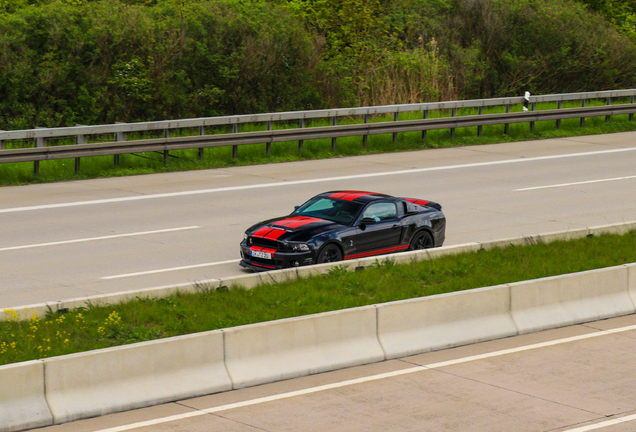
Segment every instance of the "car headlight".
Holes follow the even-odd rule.
[[[293,251],[298,252],[307,252],[310,250],[309,246],[305,243],[295,243],[289,242],[288,245]]]
[[[250,236],[246,233],[244,235],[244,239],[246,243],[248,246],[252,244],[252,240]]]

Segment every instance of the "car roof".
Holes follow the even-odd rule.
[[[371,201],[380,200],[378,199],[395,198],[389,195],[378,193],[365,191],[347,190],[341,190],[339,191],[331,191],[323,193],[318,196],[357,202],[362,203],[367,203]]]

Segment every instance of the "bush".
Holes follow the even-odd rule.
[[[257,0],[247,2],[230,0],[194,2],[186,5],[168,2],[152,7],[125,4],[111,0],[79,5],[59,3],[24,9],[0,17],[0,106],[0,129],[9,129],[150,120],[267,111],[320,108],[323,103],[316,83],[321,41],[305,30],[300,20],[285,8]]]
[[[633,87],[636,77],[636,40],[617,32],[616,27],[629,36],[636,1],[598,0],[551,0],[194,0],[98,0],[90,3],[84,0],[0,0],[0,130],[152,120],[324,108],[338,106],[372,105],[521,95],[525,90],[537,94],[589,91]]]
[[[632,87],[636,76],[636,44],[616,31],[614,27],[600,16],[589,12],[581,3],[569,0],[436,0],[425,11],[438,15],[434,19],[417,11],[423,0],[405,0],[406,9],[391,18],[405,29],[406,47],[413,49],[418,43],[418,37],[427,41],[435,38],[441,58],[449,60],[455,86],[462,98],[498,97],[522,94],[526,90],[540,94],[589,91]]]

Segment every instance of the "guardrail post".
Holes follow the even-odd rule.
[[[367,151],[368,136],[366,133],[363,136],[363,149]],[[368,114],[364,114],[363,120],[364,118],[364,124],[367,124],[369,121],[369,116]]]
[[[126,132],[116,132],[115,135],[115,141],[126,141]],[[119,166],[120,155],[115,153],[114,158],[114,166],[117,167]]]
[[[611,105],[611,97],[607,97],[606,101],[606,105]],[[610,115],[606,115],[605,118],[605,122],[609,122],[611,117]]]
[[[78,135],[76,135],[76,144],[78,145],[85,144],[87,143],[87,139],[86,135],[82,134]],[[75,160],[75,161],[74,167],[76,175],[79,171],[80,169],[80,159],[78,156]]]
[[[398,133],[393,133],[392,136],[392,143],[395,144],[396,144],[397,138]],[[393,116],[393,121],[396,122],[398,121],[399,116],[399,112],[395,112]]]
[[[166,166],[168,161],[169,155],[169,150],[164,150],[163,153],[163,163],[164,167]],[[170,130],[168,129],[164,129],[164,138],[168,139],[169,137],[170,139]]]
[[[5,141],[0,139],[0,150],[4,150],[5,148]],[[5,132],[2,130],[0,130],[0,132]]]
[[[561,123],[561,119],[557,119],[556,122],[556,129],[560,129]],[[562,101],[558,101],[557,104],[557,109],[562,109]]]
[[[482,135],[482,130],[483,126],[482,125],[478,125],[477,134],[478,137],[481,137]],[[483,113],[483,106],[480,106],[478,109],[478,115],[482,115]]]
[[[451,140],[453,140],[455,136],[455,128],[451,128],[450,131],[450,136]],[[456,115],[456,108],[452,108],[451,111],[451,117],[455,117]]]
[[[427,130],[425,129],[423,130],[422,131],[422,141],[425,142],[426,142],[427,136]],[[423,110],[422,115],[424,120],[428,119],[428,110]]]
[[[233,159],[237,159],[237,155],[238,147],[237,145],[233,145],[232,148],[232,157]],[[233,126],[233,133],[238,133],[238,123],[234,123]]]
[[[635,96],[632,95],[630,98],[630,103],[633,104],[634,104],[635,100]],[[634,117],[634,113],[630,113],[629,116],[629,121],[633,121]]]
[[[266,155],[269,156],[271,149],[271,142],[267,142],[269,143],[266,143]],[[267,123],[267,131],[271,131],[272,129],[272,122],[270,119]]]
[[[535,123],[536,122],[532,121],[530,123],[530,132],[533,133],[534,133],[535,127]],[[531,111],[535,111],[536,109],[536,104],[534,101],[531,105]]]
[[[581,117],[580,120],[580,127],[583,127],[584,125],[585,118],[583,117]],[[586,105],[586,100],[584,99],[582,99],[581,107],[585,107]]]
[[[332,152],[335,152],[336,150],[336,143],[337,139],[336,137],[332,137],[331,144]],[[335,116],[333,117],[332,118],[332,126],[337,126],[338,122],[338,120],[336,116]]]
[[[509,125],[507,122],[504,126],[504,134],[509,135]],[[510,104],[506,104],[506,113],[510,113],[511,109],[511,105]]]
[[[299,154],[301,151],[302,153],[304,140],[299,140],[298,143],[298,150]],[[299,119],[299,128],[304,128],[304,118],[300,118],[302,119]]]
[[[201,160],[203,159],[203,150],[205,150],[201,147],[199,148],[198,149],[198,159]],[[201,136],[205,135],[205,126],[199,126],[199,135]]]
[[[35,147],[37,148],[46,147],[46,138],[42,137],[36,137],[35,140]],[[40,167],[39,160],[35,160],[37,161],[34,161],[34,175],[39,175],[39,169]],[[36,129],[43,129],[45,128],[40,128],[36,126]]]

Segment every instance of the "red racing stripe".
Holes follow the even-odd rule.
[[[407,244],[405,245],[401,245],[393,247],[387,248],[356,254],[345,256],[343,259],[348,260],[360,258],[371,256],[399,251],[408,249],[409,245]]]
[[[323,222],[322,219],[304,216],[298,216],[294,217],[285,219],[272,223],[272,225],[281,226],[288,228],[296,228],[312,223],[319,222]]]
[[[259,229],[252,234],[252,237],[256,237],[263,238],[273,229],[269,227],[263,227]]]
[[[276,240],[281,236],[287,231],[274,228],[266,227],[262,227],[252,234],[252,238],[253,237],[263,238],[271,240]]]
[[[429,201],[421,200],[410,198],[405,198],[405,201],[408,201],[421,206],[424,206],[429,203]]]
[[[377,193],[360,191],[345,191],[341,192],[335,193],[329,196],[330,198],[341,199],[351,201],[355,200],[357,198],[364,196],[373,195],[377,195]]]
[[[287,232],[288,231],[277,229],[273,229],[267,234],[266,234],[264,238],[271,240],[275,240]]]
[[[273,269],[277,268],[276,267],[263,265],[255,263],[249,263],[252,265],[264,268]]]

